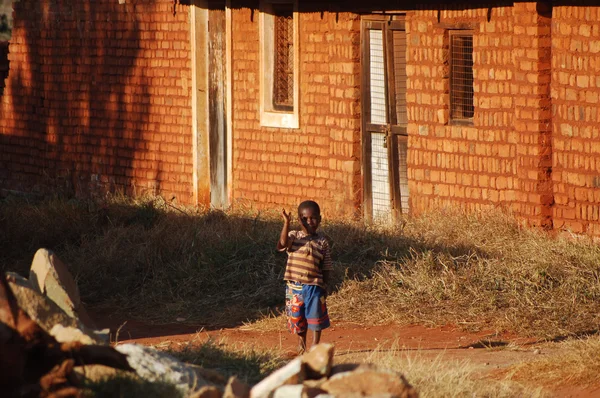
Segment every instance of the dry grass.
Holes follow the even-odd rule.
[[[255,384],[271,373],[284,365],[286,361],[281,355],[280,350],[273,349],[265,350],[259,350],[247,347],[238,348],[224,341],[207,340],[201,343],[191,342],[182,346],[174,346],[170,345],[162,349],[181,360],[185,362],[197,365],[216,371],[227,379],[234,375],[250,385]]]
[[[583,339],[574,339],[556,344],[559,349],[554,352],[535,361],[527,362],[512,366],[506,372],[508,378],[513,380],[526,381],[541,385],[553,387],[597,385],[600,371],[600,339],[597,335]]]
[[[280,216],[275,212],[262,213],[249,209],[224,212],[177,208],[157,198],[138,201],[114,198],[99,202],[53,199],[35,201],[9,197],[0,200],[0,268],[26,274],[34,252],[41,247],[52,249],[72,268],[77,278],[83,298],[89,306],[114,310],[128,317],[159,323],[172,323],[178,316],[207,327],[235,326],[267,318],[255,327],[272,328],[282,324],[277,316],[283,303],[283,284],[281,280],[286,256],[273,250],[281,227]],[[355,221],[324,219],[323,230],[333,238],[336,291],[329,300],[332,319],[374,324],[395,323],[456,324],[471,328],[490,328],[546,337],[569,335],[597,328],[599,320],[600,288],[600,247],[586,239],[573,240],[551,237],[540,231],[523,229],[510,216],[496,212],[469,215],[454,211],[440,211],[388,227],[368,226]]]
[[[183,394],[173,385],[165,382],[152,382],[128,375],[118,375],[104,378],[100,380],[92,382],[86,382],[81,395],[85,398],[113,398],[117,397],[130,398],[162,398],[166,397],[173,398],[183,398]]]
[[[449,322],[474,328],[493,328],[499,331],[508,330],[544,337],[566,335],[597,328],[599,318],[596,309],[600,296],[600,248],[588,239],[572,240],[551,237],[540,231],[521,228],[510,216],[497,212],[466,215],[456,212],[440,213],[406,221],[401,231],[385,230],[378,235],[385,240],[367,278],[356,277],[344,279],[338,294],[329,301],[333,317],[368,323],[428,323],[437,325]]]
[[[511,380],[495,380],[480,376],[480,369],[466,360],[448,360],[442,353],[432,359],[417,351],[413,352],[402,351],[393,346],[391,349],[375,350],[364,361],[381,367],[394,370],[404,375],[410,384],[416,388],[421,398],[448,397],[514,397],[525,396],[535,398],[546,396],[541,388],[533,388]]]

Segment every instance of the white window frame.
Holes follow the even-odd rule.
[[[261,0],[260,5],[259,25],[260,45],[259,63],[260,73],[260,125],[266,127],[271,127],[295,129],[299,128],[299,115],[300,63],[299,56],[300,52],[299,37],[299,15],[297,5],[297,0]],[[293,81],[294,86],[293,91],[293,111],[278,111],[273,108],[273,99],[272,101],[274,70],[273,72],[274,56],[273,48],[274,44],[274,20],[273,15],[269,12],[272,4],[293,4],[293,38],[294,42]]]

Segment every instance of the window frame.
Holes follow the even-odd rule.
[[[473,115],[470,117],[458,117],[455,115],[456,109],[455,109],[453,83],[456,78],[454,70],[455,57],[453,55],[453,37],[458,36],[471,36],[471,43],[473,43],[474,35],[474,29],[450,29],[448,32],[448,43],[449,83],[448,90],[449,98],[448,105],[449,103],[448,121],[450,125],[473,125],[475,113],[475,97],[473,88],[475,75],[474,72],[473,47],[471,45],[471,56],[472,60],[471,69],[471,86],[472,94],[470,99],[473,110]]]
[[[293,129],[299,128],[300,55],[299,30],[299,17],[297,0],[261,0],[259,7],[259,36],[260,40],[259,71],[260,87],[259,91],[260,125],[264,127],[271,127]],[[293,100],[293,110],[276,110],[273,101],[273,81],[275,73],[273,66],[275,61],[274,48],[274,20],[272,9],[274,4],[288,4],[293,5]]]

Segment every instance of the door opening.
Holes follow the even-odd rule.
[[[364,199],[365,216],[368,220],[379,221],[391,221],[398,218],[400,214],[406,214],[409,210],[409,200],[407,166],[406,62],[406,35],[403,16],[385,17],[365,17],[362,22],[361,52],[362,60],[362,112]]]

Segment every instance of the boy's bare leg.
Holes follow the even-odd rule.
[[[320,342],[321,332],[322,331],[313,331],[313,340],[312,344],[313,346],[319,343]]]
[[[306,343],[307,331],[306,331],[302,333],[298,333],[299,341],[298,350],[298,354],[301,355],[305,353],[306,351]]]

